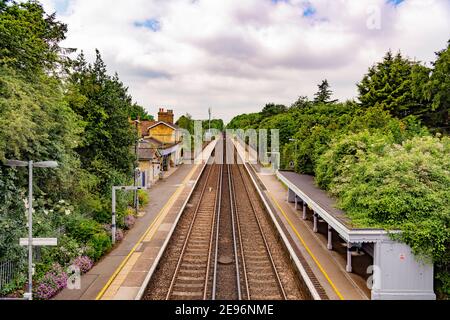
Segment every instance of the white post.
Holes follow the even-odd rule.
[[[333,250],[332,239],[332,228],[329,224],[328,226],[328,242],[327,246],[328,250]]]
[[[317,214],[314,212],[313,216],[314,220],[313,219],[314,223],[313,232],[316,233],[318,232],[318,223]]]
[[[114,186],[112,189],[112,223],[111,227],[112,237],[112,244],[114,245],[116,241],[116,189]]]
[[[352,259],[351,250],[352,244],[349,242],[348,241],[347,248],[347,260],[346,271],[349,273],[353,272],[352,271]]]
[[[308,208],[306,208],[306,204],[303,200],[303,220],[307,220],[307,213],[306,209]]]
[[[33,222],[32,214],[33,210],[33,195],[32,197],[33,189],[33,161],[29,161],[29,184],[28,217],[28,274],[29,272],[28,279],[28,299],[32,301],[32,292],[33,270],[33,240],[32,228]]]

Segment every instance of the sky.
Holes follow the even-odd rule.
[[[95,48],[99,48],[111,74],[117,71],[135,101],[147,109],[149,113],[155,115],[160,107],[173,109],[177,118],[187,112],[197,119],[207,118],[209,106],[213,111],[213,116],[228,121],[235,115],[260,111],[266,103],[292,104],[300,96],[306,95],[312,98],[322,78],[328,80],[337,99],[343,100],[355,98],[357,94],[356,86],[371,65],[380,60],[389,49],[428,64],[435,59],[435,52],[445,48],[450,36],[450,0],[216,0],[41,0],[48,14],[56,11],[58,19],[68,24],[69,32],[61,46],[82,49],[89,60],[94,58]]]

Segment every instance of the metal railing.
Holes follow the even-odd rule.
[[[12,282],[17,275],[18,271],[17,270],[17,265],[18,264],[13,261],[2,261],[4,262],[0,262],[0,291],[2,291],[6,286]]]

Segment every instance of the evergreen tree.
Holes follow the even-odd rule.
[[[264,118],[265,118],[276,115],[282,113],[286,112],[288,109],[286,106],[272,103],[268,104],[266,104],[266,105],[261,112],[261,116]]]
[[[312,104],[311,103],[308,98],[307,96],[300,96],[297,100],[291,107],[291,109],[296,109],[294,108],[300,109],[308,107]]]
[[[336,100],[330,100],[333,94],[332,90],[331,90],[328,82],[325,78],[325,80],[323,80],[321,84],[318,85],[318,92],[315,94],[314,103],[326,103],[324,104],[334,103],[338,101]]]
[[[95,63],[87,65],[82,54],[75,63],[74,72],[71,77],[72,91],[72,96],[69,100],[72,108],[86,123],[85,132],[81,147],[77,148],[83,168],[96,175],[100,180],[101,191],[106,192],[114,179],[125,179],[131,177],[135,156],[132,151],[136,138],[135,130],[128,120],[134,106],[125,86],[119,80],[117,74],[112,77],[107,74],[106,66],[97,49]]]
[[[427,100],[431,102],[431,110],[425,116],[424,122],[430,126],[448,134],[450,131],[449,119],[450,97],[450,39],[448,42],[447,48],[437,53],[437,60],[433,63],[433,67],[429,80],[426,84],[424,89]]]
[[[426,68],[422,66],[418,63],[402,57],[401,52],[394,56],[390,50],[385,56],[383,61],[369,68],[368,72],[357,86],[358,88],[360,105],[365,108],[369,108],[377,105],[382,107],[396,117],[402,118],[411,115],[422,115],[428,108],[423,98],[416,96],[413,92],[412,87],[414,86],[415,72],[421,74],[426,73]]]
[[[65,35],[68,26],[56,20],[55,14],[49,15],[46,14],[41,4],[36,1],[30,1],[21,3],[17,3],[3,0],[0,4],[0,12],[1,16],[0,23],[0,64],[9,66],[21,72],[28,77],[32,77],[43,70],[46,71],[56,71],[56,68],[63,63],[62,55],[64,50],[59,46],[59,42],[65,39]]]

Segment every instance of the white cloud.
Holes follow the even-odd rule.
[[[69,31],[64,45],[84,50],[92,59],[95,47],[100,50],[111,72],[118,71],[121,78],[129,87],[134,98],[154,114],[160,106],[172,107],[179,117],[186,111],[199,118],[207,117],[207,108],[212,106],[216,117],[228,120],[236,114],[257,111],[267,102],[291,103],[300,95],[313,95],[320,80],[327,78],[333,87],[336,97],[341,99],[352,98],[356,93],[356,84],[370,65],[381,58],[388,49],[401,50],[405,55],[427,62],[434,60],[434,52],[444,48],[450,36],[450,2],[446,0],[407,0],[396,6],[384,0],[292,0],[288,1],[252,0],[217,1],[209,0],[135,0],[121,1],[99,0],[42,0],[47,11],[61,10],[58,17],[69,25]],[[380,30],[373,30],[366,27],[372,5],[380,9]],[[151,19],[157,20],[161,28],[157,32],[135,24],[143,24]],[[311,6],[316,10],[313,15],[304,17],[304,10]]]

